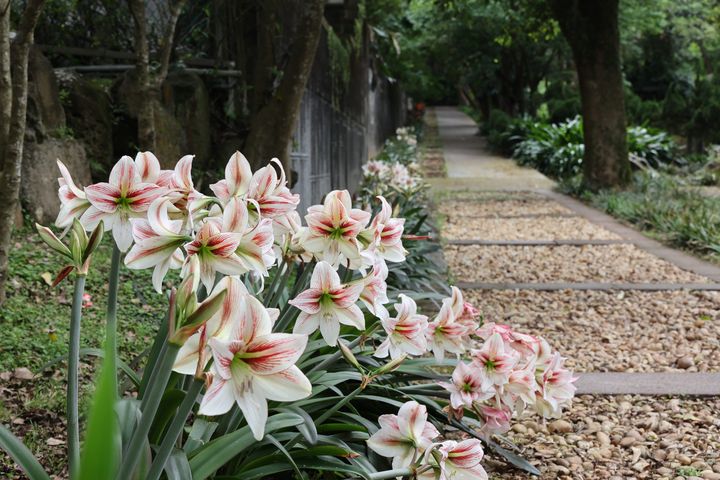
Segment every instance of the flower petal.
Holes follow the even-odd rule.
[[[253,372],[262,375],[274,374],[287,369],[293,365],[300,357],[304,351],[307,344],[308,337],[306,335],[296,334],[277,333],[258,337],[248,344],[245,351],[242,355],[242,359],[247,363]]]
[[[308,379],[298,367],[293,365],[289,368],[280,372],[268,375],[260,375],[255,378],[255,385],[264,395],[267,398],[274,401],[296,401],[307,397],[311,394],[312,386]]]

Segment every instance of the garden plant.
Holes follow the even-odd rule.
[[[211,185],[211,196],[194,189],[191,156],[181,158],[173,170],[164,170],[150,151],[119,159],[106,182],[79,187],[61,162],[59,196],[63,206],[55,224],[62,233],[37,225],[40,236],[67,263],[54,282],[75,279],[68,362],[67,435],[69,477],[75,479],[319,478],[321,472],[332,472],[340,478],[487,479],[482,463],[484,451],[490,449],[518,468],[538,472],[503,435],[522,414],[556,418],[573,399],[575,376],[563,366],[563,358],[544,340],[480,318],[480,310],[464,301],[460,289],[446,286],[428,254],[434,248],[422,203],[424,187],[415,170],[416,138],[410,130],[400,130],[376,161],[366,164],[364,181],[355,203],[346,190],[328,192],[322,204],[309,207],[303,221],[296,209],[300,199],[288,189],[282,166],[276,160],[252,173],[248,160],[238,151],[228,160],[224,178]],[[110,278],[104,359],[87,422],[79,421],[78,388],[84,282],[103,234],[112,235],[115,245]],[[168,309],[150,349],[138,353],[138,372],[120,364],[116,351],[119,271],[152,268],[154,289],[167,292]],[[33,480],[51,478],[22,442],[0,426],[0,444]],[[86,424],[81,447],[81,423]]]

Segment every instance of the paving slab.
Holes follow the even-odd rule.
[[[578,395],[585,394],[617,395],[622,394],[659,395],[715,396],[720,394],[720,373],[618,373],[612,372],[604,373],[591,372],[587,373],[580,373],[576,383]]]
[[[666,291],[687,290],[691,291],[695,290],[700,291],[720,291],[720,283],[628,283],[606,282],[568,282],[546,283],[511,283],[471,282],[459,281],[455,284],[462,289],[495,290],[527,290],[548,291],[571,290],[626,291],[632,290],[647,291]]]
[[[583,246],[594,245],[599,246],[604,245],[627,244],[632,243],[627,240],[617,239],[599,239],[595,240],[581,239],[542,240],[493,240],[471,239],[452,239],[445,242],[449,245],[483,245],[490,246],[494,245],[499,246]]]

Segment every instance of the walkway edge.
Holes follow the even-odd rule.
[[[689,372],[667,373],[623,373],[617,372],[607,373],[593,372],[591,373],[580,373],[578,379],[575,384],[577,388],[576,394],[615,395],[635,394],[642,395],[662,395],[713,396],[720,395],[720,373],[701,373]]]

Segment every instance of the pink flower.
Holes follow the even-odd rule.
[[[484,453],[481,441],[476,439],[468,439],[460,442],[449,440],[443,442],[426,453],[426,463],[432,465],[432,469],[418,475],[418,480],[487,480],[488,476],[481,464]]]
[[[469,337],[477,327],[477,318],[479,315],[479,311],[469,303],[464,301],[462,292],[457,286],[451,286],[451,296],[449,300],[456,322],[457,322],[465,326],[467,330],[466,338],[465,340],[468,347],[470,344]]]
[[[361,261],[360,248],[357,237],[369,220],[370,214],[362,210],[352,208],[350,196],[346,189],[342,191],[333,191],[327,194],[323,205],[315,205],[308,208],[308,213],[305,218],[308,226],[302,237],[301,242],[305,249],[316,256],[319,260],[323,260],[335,266],[348,261],[355,264]]]
[[[402,404],[397,415],[387,414],[379,417],[380,429],[367,440],[368,446],[379,455],[393,458],[392,467],[396,469],[407,467],[422,454],[432,444],[432,440],[440,434],[437,430],[427,419],[427,412],[426,407],[413,401]]]
[[[168,189],[167,196],[171,199],[173,204],[186,216],[191,217],[202,204],[203,201],[208,201],[209,199],[195,189],[192,177],[192,164],[194,157],[193,155],[185,155],[176,164],[173,170],[165,170],[160,173],[157,184]]]
[[[485,342],[480,350],[472,350],[473,363],[475,367],[479,368],[483,377],[483,388],[486,389],[492,386],[501,386],[506,383],[513,368],[517,362],[517,354],[507,347],[500,334],[494,333]]]
[[[66,166],[58,159],[57,163],[61,176],[58,180],[59,186],[58,195],[61,202],[61,208],[56,219],[55,223],[58,228],[65,228],[70,226],[75,218],[80,218],[83,214],[91,205],[86,196],[85,192],[75,184]]]
[[[496,434],[501,434],[510,430],[510,421],[512,417],[512,410],[506,406],[495,407],[484,405],[480,405],[479,408],[483,425],[479,433],[483,436],[488,438]]]
[[[417,307],[415,302],[408,296],[400,293],[399,298],[401,303],[395,305],[397,315],[393,318],[386,318],[381,320],[383,328],[387,334],[387,338],[380,345],[374,355],[379,358],[386,358],[389,352],[391,358],[395,359],[405,354],[418,356],[425,353],[427,349],[427,342],[425,336],[425,331],[427,327],[427,316],[417,314]]]
[[[239,313],[228,339],[210,338],[209,343],[214,360],[212,382],[202,400],[198,413],[211,416],[226,414],[236,402],[257,441],[263,439],[268,413],[267,400],[280,401],[297,401],[310,395],[312,387],[309,381],[295,364],[304,351],[307,343],[307,335],[271,333],[272,324],[270,316],[261,303],[252,296],[243,295],[237,307]]]
[[[189,256],[197,255],[200,267],[200,279],[209,292],[215,282],[215,273],[219,272],[225,275],[237,275],[247,272],[246,267],[235,253],[240,242],[239,235],[233,232],[223,232],[215,222],[206,222],[202,226],[191,243],[186,244],[185,248]]]
[[[251,229],[248,224],[249,218],[249,213],[244,201],[237,198],[231,198],[225,205],[222,227],[223,231],[237,233],[238,243],[234,253],[244,267],[244,271],[254,271],[264,275],[267,274],[267,268],[275,262],[273,247],[274,238],[272,228],[272,219],[264,218],[257,222]]]
[[[82,296],[82,308],[89,308],[93,306],[93,302],[91,300],[91,295],[88,293],[84,293]]]
[[[128,250],[132,243],[132,231],[131,218],[142,218],[152,202],[156,199],[165,194],[166,190],[153,183],[142,182],[140,175],[133,160],[127,156],[123,156],[112,169],[108,183],[98,183],[85,187],[85,193],[91,205],[81,217],[81,222],[86,229],[93,230],[101,220],[105,223],[105,230],[112,230],[114,238],[119,249],[124,252]]]
[[[459,362],[452,375],[452,383],[440,383],[440,385],[451,393],[450,402],[452,408],[457,410],[463,407],[472,407],[473,403],[482,401],[494,397],[495,391],[491,389],[483,389],[483,378],[478,370],[475,369],[463,362]]]
[[[462,324],[456,321],[452,308],[452,304],[446,298],[436,318],[428,325],[427,335],[431,349],[434,354],[437,361],[441,361],[444,357],[445,352],[460,354],[465,351],[465,340],[467,333],[467,328]]]
[[[343,286],[337,273],[329,263],[322,261],[316,265],[311,278],[310,288],[302,292],[295,298],[289,302],[301,311],[293,329],[294,333],[310,334],[319,328],[323,338],[329,346],[333,346],[337,344],[341,324],[353,326],[359,330],[363,330],[365,326],[364,314],[356,304],[363,286],[360,282]]]
[[[509,375],[507,384],[503,385],[503,391],[506,395],[506,402],[510,405],[514,399],[519,399],[525,406],[534,404],[535,400],[535,394],[538,388],[535,376],[535,368],[534,363],[530,362],[525,368],[515,370]]]

